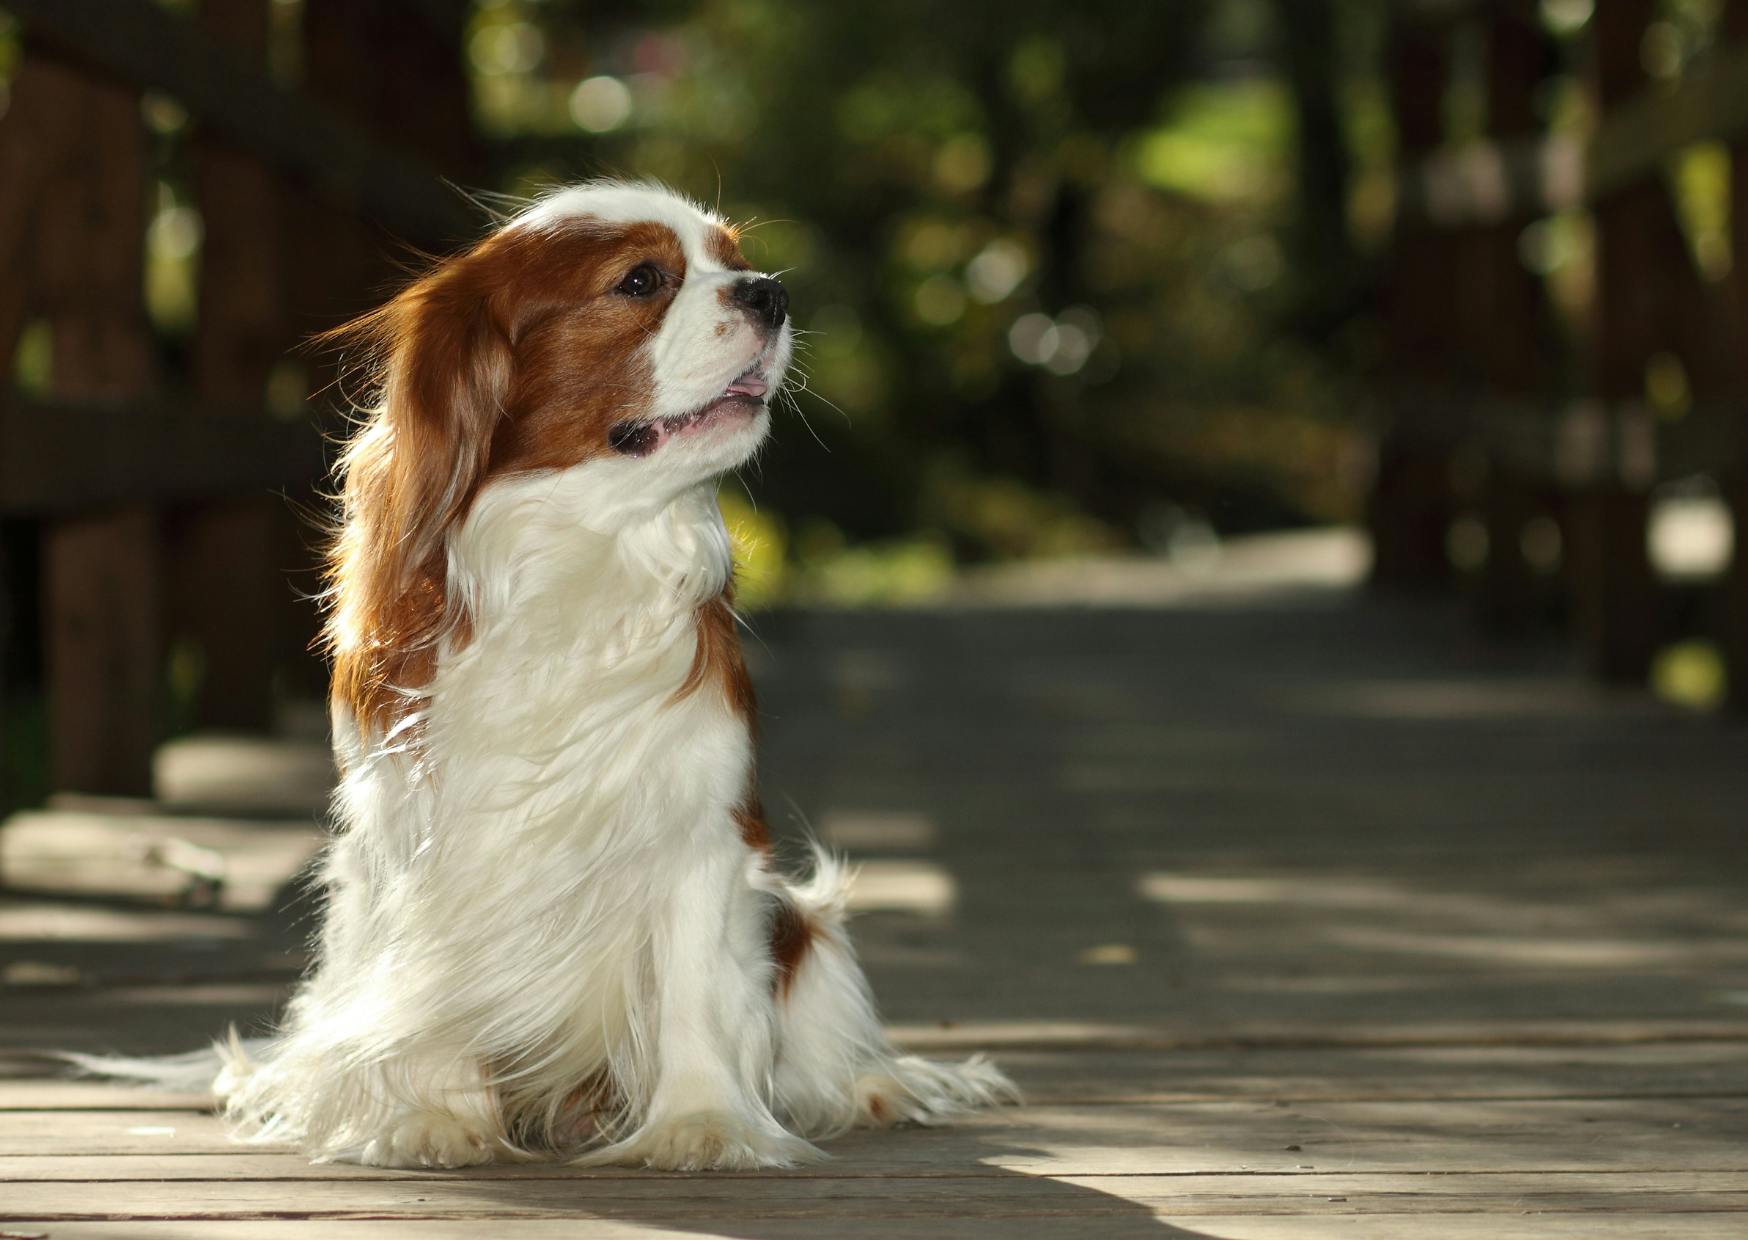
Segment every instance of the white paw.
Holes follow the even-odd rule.
[[[495,1155],[495,1142],[492,1136],[478,1131],[452,1115],[435,1111],[421,1111],[401,1117],[392,1128],[366,1145],[358,1159],[364,1165],[404,1168],[450,1168],[474,1165],[491,1161]]]
[[[824,1154],[808,1142],[782,1129],[773,1121],[754,1123],[722,1111],[704,1111],[648,1122],[632,1136],[620,1142],[589,1153],[576,1160],[585,1165],[641,1165],[664,1170],[748,1170],[788,1167],[825,1158]]]
[[[855,1081],[853,1088],[859,1123],[872,1126],[889,1126],[903,1121],[927,1125],[971,1109],[1019,1101],[1019,1092],[1010,1080],[981,1054],[958,1064],[947,1064],[911,1056],[896,1057],[881,1064],[881,1071],[864,1074]]]

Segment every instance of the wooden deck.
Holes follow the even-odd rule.
[[[832,1144],[833,1161],[790,1174],[684,1175],[547,1168],[440,1174],[319,1166],[272,1147],[235,1147],[195,1099],[44,1079],[21,1053],[0,1085],[0,1235],[286,1240],[613,1236],[1328,1237],[1737,1237],[1748,1234],[1748,733],[1589,687],[1554,654],[1482,648],[1453,609],[1371,603],[1305,590],[1082,610],[1041,608],[768,616],[753,654],[765,698],[767,803],[777,819],[801,818],[863,860],[858,934],[890,1022],[906,1044],[945,1054],[991,1048],[1025,1086],[1029,1105],[941,1129],[859,1134]],[[233,1018],[266,1015],[296,972],[309,909],[286,879],[309,849],[326,766],[315,739],[273,745],[187,741],[160,755],[163,805],[73,804],[16,819],[0,837],[10,888],[0,909],[0,1045],[168,1050],[189,1047]],[[219,908],[175,907],[190,879],[146,857],[152,838],[173,838],[219,853],[228,876]],[[197,870],[212,859],[183,847],[175,860]]]

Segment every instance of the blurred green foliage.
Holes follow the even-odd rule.
[[[480,123],[504,154],[497,188],[525,193],[590,174],[659,178],[750,224],[745,245],[755,266],[785,272],[802,337],[795,408],[747,485],[760,504],[726,501],[757,544],[745,589],[757,596],[907,596],[933,587],[960,561],[1166,545],[1185,513],[1228,530],[1352,516],[1358,503],[1347,360],[1287,325],[1295,133],[1293,102],[1274,66],[1276,7],[1265,0],[1138,5],[1126,0],[952,4],[714,0],[636,5],[493,0],[478,5],[467,36]],[[1371,110],[1351,127],[1376,141],[1379,91],[1356,84],[1377,31],[1376,5],[1339,4],[1355,67],[1333,75],[1329,89]]]
[[[601,174],[661,179],[745,223],[749,258],[787,281],[802,336],[793,399],[764,458],[724,499],[744,538],[748,599],[917,597],[939,587],[960,562],[1141,548],[1168,555],[1183,530],[1228,532],[1356,517],[1366,483],[1370,383],[1381,371],[1375,268],[1388,242],[1396,170],[1383,67],[1389,6],[1381,0],[968,1],[942,6],[911,0],[477,0],[462,36],[479,129],[492,156],[479,187],[518,195]],[[148,93],[141,117],[158,146],[143,298],[172,360],[194,321],[202,223],[174,151],[185,149],[189,118],[173,100]],[[1592,293],[1590,217],[1573,210],[1530,224],[1519,243],[1569,337],[1580,334]],[[1716,281],[1730,272],[1727,152],[1702,144],[1672,160],[1669,177],[1699,269]],[[1553,55],[1537,109],[1549,131],[1582,135],[1596,120],[1578,65],[1596,0],[1538,0]],[[1712,51],[1719,0],[1662,0],[1641,52],[1652,84],[1672,81]],[[1444,113],[1450,143],[1472,140],[1486,128],[1483,40],[1475,29],[1457,34]],[[273,0],[272,75],[295,89],[301,0]],[[51,342],[40,322],[24,331],[13,373],[27,387],[45,382]],[[1659,409],[1681,406],[1684,375],[1647,374]],[[0,15],[0,109],[19,39]]]

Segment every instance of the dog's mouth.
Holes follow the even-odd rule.
[[[769,385],[756,363],[730,383],[719,396],[697,409],[686,413],[651,421],[626,421],[615,424],[608,434],[609,445],[618,453],[630,456],[645,456],[654,452],[669,439],[699,433],[712,426],[731,420],[748,420],[764,407]]]

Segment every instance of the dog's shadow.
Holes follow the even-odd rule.
[[[974,1127],[863,1132],[829,1144],[830,1161],[793,1171],[757,1173],[668,1173],[632,1170],[573,1172],[557,1165],[434,1173],[428,1178],[466,1187],[467,1204],[474,1207],[500,1206],[506,1214],[622,1223],[648,1229],[750,1240],[794,1240],[798,1237],[991,1234],[1049,1238],[1094,1235],[1120,1240],[1205,1235],[1160,1221],[1148,1204],[1085,1184],[1089,1174],[1029,1172],[995,1164],[1050,1156],[1023,1143],[1027,1117],[1023,1109],[1007,1113],[1011,1121],[994,1127],[987,1118]],[[1104,1147],[1124,1134],[1092,1131],[1077,1134]],[[1151,1177],[1098,1174],[1115,1188]]]

